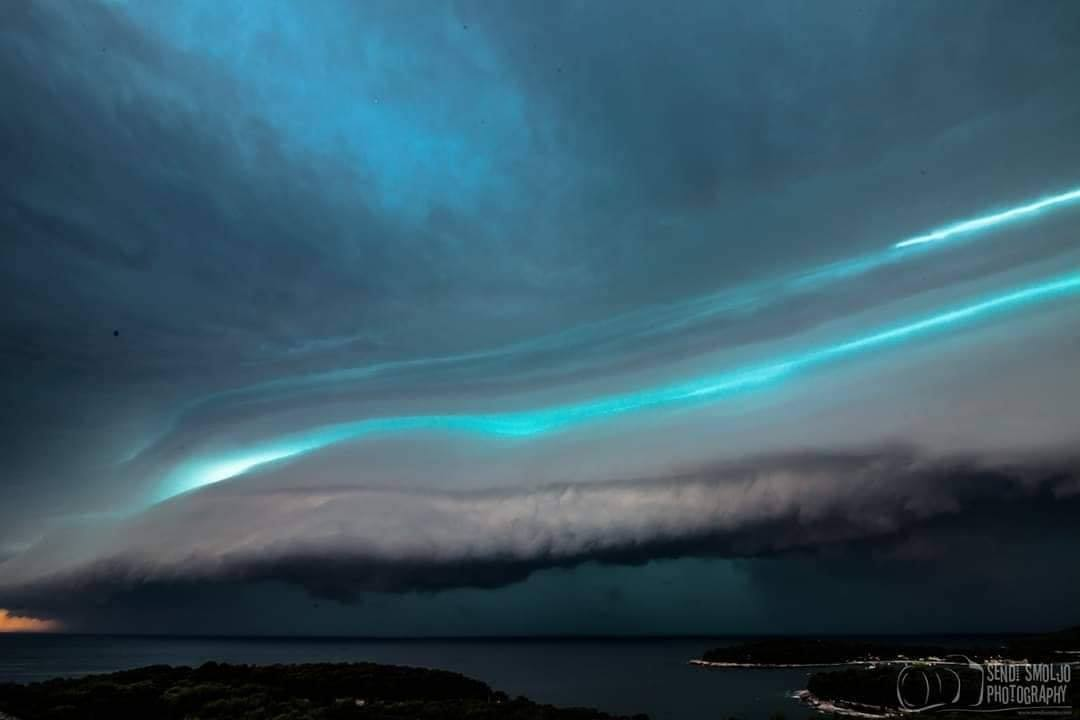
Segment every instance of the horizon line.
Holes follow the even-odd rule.
[[[292,634],[264,634],[125,632],[35,632],[31,631],[0,633],[0,639],[6,636],[64,638],[94,637],[99,638],[202,640],[287,641],[411,642],[547,642],[570,641],[648,641],[714,639],[789,638],[832,638],[903,637],[907,638],[944,637],[990,637],[1039,635],[1058,632],[1080,626],[1067,626],[1048,630],[911,631],[804,632],[658,633],[609,633],[493,634],[410,635]]]

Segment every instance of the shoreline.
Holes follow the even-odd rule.
[[[885,664],[898,661],[872,661],[854,660],[823,663],[793,663],[789,664],[773,663],[755,663],[720,661],[709,661],[701,659],[690,659],[687,664],[703,667],[735,669],[786,669],[840,667],[855,665],[868,665]]]
[[[499,691],[481,680],[452,671],[420,667],[364,662],[273,664],[233,664],[210,662],[197,666],[152,665],[106,673],[28,683],[0,683],[0,720],[29,720],[52,717],[107,717],[123,720],[202,718],[206,720],[231,720],[236,717],[305,720],[400,720],[408,717],[464,720],[499,717],[509,720],[648,720],[647,714],[613,714],[592,707],[551,705]]]
[[[934,657],[936,658],[904,658],[884,660],[854,660],[818,663],[794,663],[790,664],[717,661],[709,661],[697,658],[688,660],[687,664],[702,667],[722,669],[790,669],[806,668],[865,667],[869,669],[879,666],[910,664],[925,665],[956,665],[955,661]],[[1006,665],[1018,665],[1031,664],[1031,660],[1023,659],[993,658],[995,659],[981,661],[985,664]],[[1062,661],[1061,665],[1080,666],[1080,659]],[[1080,651],[1059,651],[1064,654],[1080,655]]]
[[[820,713],[855,718],[862,718],[866,720],[881,720],[885,718],[891,718],[902,717],[904,713],[900,711],[878,706],[861,705],[854,703],[858,708],[841,705],[831,701],[821,700],[808,690],[804,689],[795,693],[790,697]]]

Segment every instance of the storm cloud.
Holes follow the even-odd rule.
[[[71,598],[77,607],[85,596],[127,592],[141,585],[243,581],[296,583],[314,595],[347,602],[363,592],[435,591],[465,587],[494,588],[520,581],[541,570],[593,562],[636,565],[672,557],[754,558],[847,543],[894,541],[943,516],[959,516],[986,505],[1032,504],[1080,496],[1080,466],[1075,457],[1045,460],[930,459],[909,451],[892,450],[858,455],[808,455],[758,459],[739,466],[706,468],[685,477],[552,486],[513,491],[435,492],[358,487],[292,488],[224,485],[189,494],[125,519],[93,522],[52,535],[5,564],[0,598],[17,607],[41,604],[55,613],[60,598]]]
[[[799,553],[827,554],[851,576],[880,577],[879,558],[863,547],[928,548],[928,537],[1005,537],[981,512],[1068,518],[1076,507],[1080,348],[1080,137],[1080,16],[1072,2],[985,2],[974,8],[931,2],[689,3],[670,13],[651,2],[514,4],[387,2],[81,2],[15,0],[0,7],[0,236],[0,434],[0,608],[38,612],[93,630],[110,602],[155,626],[187,588],[248,602],[252,586],[297,603],[295,592],[377,606],[385,596],[415,598],[436,616],[474,589],[488,599],[633,571],[640,580],[701,560],[703,587],[744,562],[750,583],[733,605],[792,578]],[[637,603],[631,583],[615,595]]]

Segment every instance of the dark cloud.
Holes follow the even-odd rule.
[[[207,583],[280,583],[300,585],[313,595],[346,602],[365,592],[437,591],[458,588],[495,588],[521,581],[540,570],[588,563],[642,565],[657,559],[688,557],[754,558],[853,543],[884,543],[900,561],[909,553],[924,569],[932,566],[934,544],[919,545],[920,529],[950,516],[950,525],[964,525],[964,515],[992,509],[1000,520],[1007,508],[1073,502],[1080,474],[1075,457],[1002,461],[927,458],[911,452],[889,451],[857,455],[802,455],[759,460],[739,466],[711,468],[679,478],[462,493],[343,487],[260,489],[257,484],[217,487],[183,496],[131,518],[60,530],[5,563],[1,602],[12,607],[61,612],[66,597],[81,606],[88,597],[107,597],[146,587]]]
[[[823,633],[880,632],[907,633],[914,628],[927,633],[996,632],[1005,623],[1018,631],[1045,631],[1073,625],[1080,596],[1080,579],[1073,570],[1075,549],[1080,538],[1075,520],[1080,504],[1075,491],[1067,497],[1036,496],[1002,501],[986,497],[970,505],[960,515],[941,515],[890,537],[817,549],[813,552],[741,563],[756,606],[770,619],[772,632],[819,632]]]
[[[756,7],[725,3],[692,4],[660,18],[649,2],[620,3],[617,11],[605,4],[555,3],[537,7],[473,7],[513,70],[532,91],[529,96],[538,110],[553,106],[560,140],[601,169],[604,181],[589,189],[585,204],[619,208],[626,218],[616,235],[624,250],[605,242],[597,247],[625,269],[622,280],[639,288],[644,267],[657,291],[670,287],[657,277],[678,273],[680,289],[696,283],[709,289],[748,273],[791,266],[870,236],[965,212],[952,194],[926,191],[959,182],[984,197],[1054,176],[1070,184],[1072,171],[1058,154],[1080,109],[1075,93],[1067,91],[1077,55],[1075,8],[1048,2],[1037,14],[1007,3],[986,3],[972,14],[935,3],[836,3],[827,10],[786,0]],[[697,230],[666,231],[649,220],[694,217]],[[746,253],[747,243],[767,243],[769,254]]]
[[[891,245],[909,236],[1077,186],[1080,26],[1075,3],[949,5],[935,2],[689,3],[670,13],[649,2],[512,4],[330,1],[312,5],[200,0],[161,4],[14,0],[0,6],[0,305],[0,432],[6,444],[0,491],[0,605],[52,612],[91,629],[123,615],[184,628],[202,624],[201,594],[240,609],[270,587],[273,623],[311,602],[305,593],[388,609],[381,597],[453,597],[480,618],[498,615],[478,599],[582,584],[582,603],[625,608],[657,572],[676,593],[694,580],[658,569],[747,558],[755,588],[779,588],[819,562],[854,582],[892,588],[873,568],[955,561],[968,536],[1004,548],[1006,507],[1064,528],[1075,506],[1076,462],[1051,449],[1075,443],[1077,397],[1074,295],[1054,295],[1029,313],[1008,309],[858,358],[693,408],[665,408],[525,439],[422,430],[349,437],[341,425],[406,417],[543,411],[653,391],[808,354],[1077,271],[1076,204],[900,256]],[[852,452],[891,440],[926,452]],[[414,600],[413,628],[443,600]],[[215,481],[221,485],[151,506],[176,491]]]
[[[11,7],[1,71],[12,102],[0,132],[9,145],[4,180],[5,228],[16,261],[6,265],[6,287],[15,305],[5,317],[12,348],[36,348],[35,362],[62,363],[65,376],[80,373],[112,380],[172,377],[259,360],[265,343],[286,342],[297,327],[341,323],[333,317],[346,309],[343,302],[329,308],[312,291],[349,300],[348,317],[361,320],[373,305],[376,289],[389,301],[385,279],[396,276],[392,259],[381,256],[397,231],[360,200],[339,208],[317,188],[360,185],[361,179],[345,166],[314,162],[286,149],[280,135],[244,110],[243,92],[189,56],[155,44],[115,10],[89,2],[70,13],[46,3],[16,3]],[[344,236],[369,239],[370,251],[358,250],[346,265],[336,252]],[[129,330],[126,344],[112,343],[110,329],[121,324]]]

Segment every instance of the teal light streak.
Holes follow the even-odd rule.
[[[924,245],[975,233],[1042,213],[1080,200],[1080,187],[1003,211],[954,224],[933,232],[903,240],[881,251],[828,264],[796,274],[730,289],[676,303],[655,306],[499,347],[450,355],[387,361],[366,366],[282,378],[231,389],[194,399],[179,409],[167,425],[145,444],[132,450],[121,462],[132,462],[167,436],[183,417],[215,403],[230,402],[256,402],[333,385],[364,381],[392,373],[453,367],[462,364],[502,360],[512,356],[557,349],[566,350],[589,343],[622,342],[651,339],[674,333],[724,314],[753,311],[791,295],[811,291],[840,280],[851,278],[906,259],[929,249]]]
[[[527,438],[563,430],[581,423],[606,419],[651,409],[713,402],[743,391],[762,388],[788,378],[798,372],[987,317],[1016,308],[1080,293],[1080,271],[915,321],[769,363],[696,379],[683,383],[596,399],[591,401],[535,410],[496,414],[451,414],[372,418],[324,426],[291,435],[235,454],[190,462],[175,469],[167,479],[163,499],[246,472],[261,465],[310,453],[330,446],[378,434],[417,431],[465,432],[489,436]]]
[[[895,244],[894,248],[904,248],[927,243],[947,240],[955,236],[979,231],[1035,215],[1052,208],[1080,200],[1080,188],[1049,197],[1004,211],[954,224],[933,232],[904,240]]]

